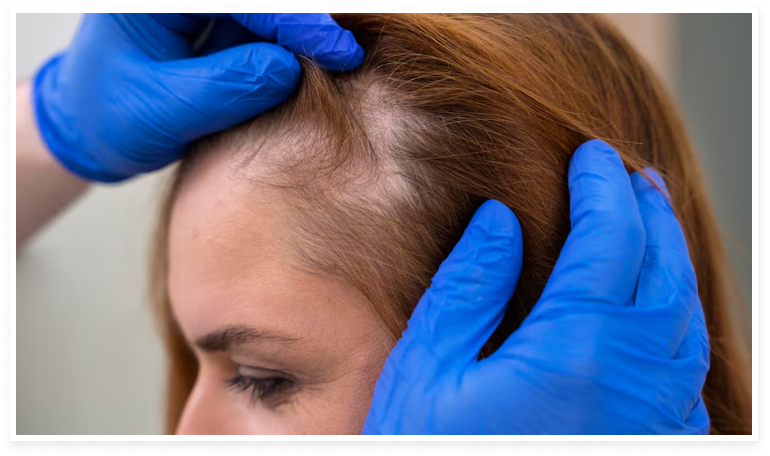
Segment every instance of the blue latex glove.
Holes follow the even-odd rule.
[[[709,418],[700,395],[709,366],[709,345],[697,287],[683,232],[665,196],[636,172],[630,179],[617,153],[605,143],[595,139],[579,147],[570,163],[571,232],[540,300],[520,328],[491,357],[477,362],[479,350],[499,323],[518,280],[522,262],[521,230],[515,215],[503,204],[489,200],[478,210],[460,242],[442,265],[415,311],[403,336],[391,353],[378,382],[363,433],[374,434],[692,434],[709,432]],[[662,179],[649,169],[649,174],[665,189]]]
[[[363,61],[363,51],[350,32],[342,29],[326,14],[238,14],[224,15],[158,14],[86,14],[72,43],[62,52],[53,57],[38,71],[33,84],[35,113],[42,136],[51,151],[66,168],[84,179],[103,182],[117,182],[138,174],[156,170],[178,159],[184,152],[188,143],[211,133],[232,127],[280,103],[290,95],[300,79],[301,68],[292,51],[315,58],[321,65],[334,70],[353,69]],[[213,34],[199,52],[194,52],[192,43],[209,26]],[[255,42],[261,39],[277,43]]]

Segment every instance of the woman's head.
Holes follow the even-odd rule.
[[[351,73],[331,74],[305,61],[302,85],[288,102],[248,123],[199,142],[180,167],[167,200],[155,250],[153,281],[171,357],[170,425],[174,427],[186,402],[181,431],[216,432],[360,432],[379,370],[425,288],[480,203],[489,197],[505,203],[518,215],[524,238],[524,263],[520,282],[504,320],[481,354],[487,355],[522,322],[542,290],[569,230],[567,168],[571,154],[582,142],[598,136],[616,147],[631,171],[652,165],[666,177],[673,203],[687,236],[714,351],[705,396],[716,432],[749,432],[749,394],[728,321],[722,251],[691,147],[673,108],[648,68],[610,26],[595,16],[570,15],[353,15],[335,16],[340,25],[352,31],[368,55],[362,67]],[[227,381],[238,376],[268,379],[239,395],[231,390],[248,386],[242,382],[227,386]],[[252,391],[267,393],[262,401],[248,403]]]

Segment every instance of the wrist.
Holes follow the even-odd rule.
[[[88,182],[80,179],[61,165],[50,152],[40,134],[34,117],[30,80],[17,83],[16,96],[16,229],[17,248],[22,244],[41,227],[71,201],[88,188]]]

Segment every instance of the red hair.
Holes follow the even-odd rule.
[[[615,147],[631,172],[651,165],[665,177],[676,213],[684,229],[698,282],[712,349],[710,368],[703,394],[712,422],[712,433],[751,434],[751,395],[747,365],[734,337],[727,307],[736,299],[727,283],[728,264],[692,146],[674,107],[652,71],[614,28],[596,15],[351,14],[334,16],[341,26],[351,31],[367,53],[362,67],[350,73],[330,73],[305,60],[301,87],[286,103],[252,121],[199,142],[180,167],[165,202],[154,249],[152,275],[153,293],[170,356],[168,430],[172,432],[195,380],[197,365],[170,313],[166,288],[166,248],[169,212],[179,183],[201,155],[229,150],[243,157],[264,156],[263,140],[303,153],[270,158],[268,184],[282,188],[294,196],[298,240],[296,251],[309,269],[338,277],[364,294],[393,336],[398,337],[438,266],[454,245],[480,202],[495,198],[510,207],[520,219],[524,240],[524,263],[520,283],[502,323],[481,353],[488,356],[523,321],[542,291],[569,231],[567,171],[571,154],[584,141],[600,137]]]

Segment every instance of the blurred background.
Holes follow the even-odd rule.
[[[153,326],[146,297],[146,255],[160,187],[166,176],[164,172],[137,178],[121,186],[96,186],[27,244],[17,255],[16,348],[16,434],[162,434],[164,385],[162,346]],[[610,18],[657,70],[678,104],[698,150],[713,203],[745,300],[734,304],[741,337],[749,350],[751,343],[751,243],[752,23],[750,14],[608,14]],[[77,29],[80,14],[25,14],[16,14],[16,79],[29,79],[48,57],[67,46]]]

